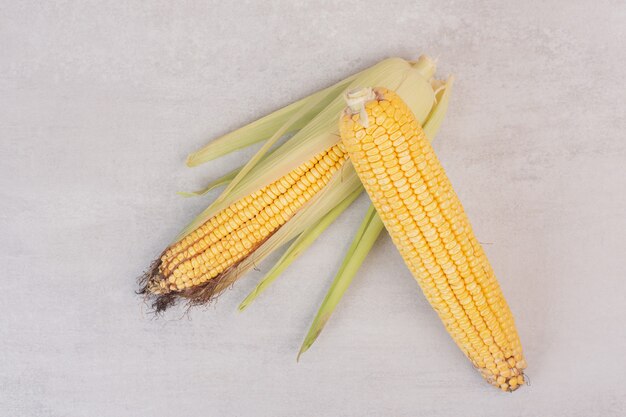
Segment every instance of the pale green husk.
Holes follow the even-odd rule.
[[[189,155],[187,159],[187,165],[191,167],[197,166],[232,152],[262,141],[270,137],[283,126],[297,113],[310,103],[315,101],[315,105],[311,106],[296,119],[287,130],[287,134],[301,129],[336,97],[342,93],[350,82],[360,75],[355,74],[329,87],[317,92],[227,134],[215,139],[201,149]]]
[[[333,100],[290,139],[270,153],[266,153],[271,146],[264,146],[242,169],[217,200],[188,225],[175,240],[179,240],[194,230],[217,212],[239,199],[255,191],[292,170],[315,155],[332,146],[339,140],[337,120],[344,106],[343,99],[337,86]],[[435,95],[429,79],[425,78],[411,63],[399,58],[389,58],[362,72],[352,79],[342,91],[365,85],[383,86],[397,92],[413,110],[419,121],[423,122],[429,113],[435,100]],[[307,98],[296,110],[291,110],[289,119],[280,111],[267,116],[268,120],[276,119],[285,120],[279,128],[282,133],[276,132],[271,139],[272,143],[289,130],[289,126],[301,115],[311,113],[303,109],[314,109],[319,101],[329,99],[314,95]],[[432,71],[426,74],[432,75]]]
[[[241,170],[241,167],[236,169],[221,176],[207,184],[205,187],[199,190],[190,192],[178,192],[178,194],[184,197],[196,197],[204,195],[216,188],[226,185],[232,181],[235,177]]]
[[[315,341],[320,333],[351,282],[356,273],[368,254],[384,227],[384,226],[374,207],[370,205],[361,226],[357,232],[340,268],[329,290],[318,311],[301,347],[297,356],[297,361],[303,353],[306,352]]]

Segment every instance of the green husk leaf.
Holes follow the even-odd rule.
[[[362,190],[357,188],[324,216],[319,222],[312,223],[302,232],[266,275],[262,279],[255,288],[243,301],[238,308],[241,311],[248,307],[282,272],[306,250],[319,236],[323,231],[329,227],[346,208],[350,206],[355,199],[361,194]]]
[[[303,353],[307,351],[317,338],[340,300],[383,229],[384,226],[374,207],[371,204],[360,227],[354,238],[341,266],[306,336],[298,354],[297,361]]]
[[[227,173],[220,177],[210,182],[203,188],[199,190],[190,192],[186,192],[182,191],[177,193],[179,195],[187,198],[201,196],[206,194],[212,190],[221,186],[228,184],[237,174],[241,169],[241,167]]]
[[[316,99],[310,99],[297,111],[268,139],[251,159],[245,164],[228,185],[222,194],[216,201],[216,204],[227,198],[229,193],[258,163],[262,161],[267,153],[278,140],[289,131],[296,122],[308,112],[316,107],[319,103],[323,101],[324,97],[319,97]]]
[[[289,120],[311,102],[316,103],[292,123],[286,133],[290,133],[303,127],[335,98],[359,74],[355,74],[327,88],[317,92],[246,125],[236,130],[226,134],[212,141],[201,149],[190,154],[187,159],[188,167],[194,167],[264,140],[270,137]]]

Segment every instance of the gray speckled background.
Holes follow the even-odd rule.
[[[624,100],[626,71],[626,4],[622,1],[398,1],[284,2],[130,1],[4,1],[0,3],[0,260],[0,416],[481,416],[622,416],[626,414],[626,301],[626,125]],[[162,320],[151,320],[134,292],[136,275],[208,200],[183,200],[174,192],[194,188],[252,154],[243,152],[194,170],[184,168],[185,155],[206,141],[389,56],[415,57],[424,51],[439,58],[441,74],[455,73],[457,81],[448,116],[435,145],[483,242],[516,317],[527,357],[532,385],[508,396],[485,384],[443,330],[387,236],[381,238],[316,345],[296,364],[295,354],[367,204],[362,198],[243,315],[235,307],[262,274],[254,271],[207,310],[173,311]]]

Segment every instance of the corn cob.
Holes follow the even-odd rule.
[[[514,391],[524,382],[523,370],[526,366],[520,342],[511,313],[483,250],[473,233],[466,214],[421,127],[407,106],[394,92],[381,88],[366,88],[349,92],[346,96],[347,106],[340,120],[340,133],[354,167],[393,241],[432,306],[459,347],[488,382],[505,391]]]
[[[244,259],[283,225],[318,192],[325,186],[346,161],[343,143],[339,143],[320,153],[272,183],[251,194],[244,197],[222,210],[184,238],[166,249],[148,273],[144,291],[157,296],[154,306],[158,312],[164,309],[179,296],[201,303],[215,296],[221,276]]]

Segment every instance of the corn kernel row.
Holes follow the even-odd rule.
[[[490,383],[506,391],[516,390],[524,381],[523,370],[526,366],[513,318],[482,248],[473,233],[466,214],[428,140],[406,104],[394,93],[384,89],[376,89],[372,98],[357,103],[346,109],[340,123],[340,131],[349,156],[372,201],[405,262],[456,343]],[[368,122],[362,124],[360,114],[367,114]],[[359,97],[370,95],[361,91]]]

